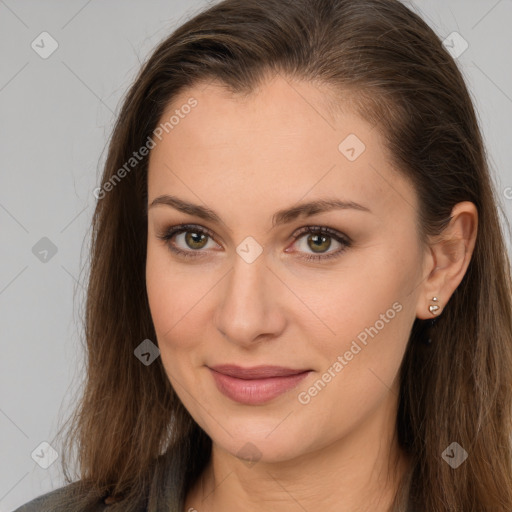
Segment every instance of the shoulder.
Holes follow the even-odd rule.
[[[70,494],[70,491],[77,485],[72,483],[53,490],[37,497],[17,508],[12,512],[68,512],[67,507],[58,505],[61,500]],[[109,509],[108,505],[100,501],[96,505],[88,509],[88,512],[107,512]]]
[[[14,510],[14,512],[39,512],[44,505],[55,498],[62,493],[64,488],[59,488],[39,496],[32,500],[26,503],[20,507]]]

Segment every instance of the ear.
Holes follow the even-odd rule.
[[[430,319],[440,315],[454,292],[462,280],[468,267],[475,247],[478,225],[478,212],[476,206],[471,202],[460,202],[453,208],[450,222],[440,235],[429,242],[425,260],[424,273],[425,277],[419,295],[416,311],[417,319]],[[434,306],[431,311],[429,306]]]

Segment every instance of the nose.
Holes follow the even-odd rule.
[[[267,341],[279,336],[284,329],[286,321],[283,310],[279,305],[284,286],[268,266],[264,257],[260,255],[254,262],[248,263],[240,257],[236,257],[233,267],[224,280],[224,285],[219,291],[220,300],[215,312],[214,322],[217,328],[229,342],[248,348],[263,341]]]

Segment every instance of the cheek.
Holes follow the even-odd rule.
[[[414,284],[418,279],[417,264],[410,261],[405,262],[382,253],[363,257],[354,257],[355,263],[349,264],[329,277],[319,277],[314,284],[310,279],[301,281],[300,275],[291,286],[309,307],[312,312],[318,312],[318,316],[322,321],[322,327],[312,314],[307,315],[310,322],[303,324],[319,327],[327,341],[338,337],[353,338],[375,326],[379,332],[388,332],[400,321],[400,317],[407,316],[402,314],[414,300]],[[364,343],[364,334],[361,339]]]
[[[176,338],[175,335],[183,325],[190,325],[187,321],[187,312],[191,309],[194,298],[198,291],[194,292],[194,283],[190,281],[191,276],[186,277],[177,272],[175,266],[171,265],[169,254],[165,250],[150,243],[148,247],[146,266],[146,288],[153,322],[162,352],[169,349],[170,345],[167,340]]]
[[[204,339],[206,325],[204,315],[204,302],[218,280],[217,274],[212,272],[202,272],[192,264],[188,267],[173,263],[167,251],[149,244],[148,249],[146,267],[146,287],[151,314],[157,337],[163,363],[168,369],[172,365],[188,361],[184,354],[192,354]],[[173,358],[174,354],[179,354],[181,358]]]
[[[391,389],[398,391],[397,380],[399,370],[408,340],[408,334],[412,325],[410,308],[398,301],[390,302],[396,296],[391,286],[391,293],[382,295],[376,294],[361,302],[363,307],[348,308],[348,314],[342,306],[336,321],[333,316],[330,321],[336,334],[328,339],[311,336],[310,352],[318,355],[317,359],[324,362],[317,367],[316,378],[297,390],[296,398],[307,413],[322,417],[325,424],[340,425],[331,434],[338,435],[340,429],[348,431],[356,426],[363,418],[379,408],[382,403],[393,396]],[[363,293],[352,300],[361,299],[366,295]],[[312,347],[314,339],[316,347]]]
[[[320,316],[330,332],[324,329],[325,335],[309,337],[317,341],[317,351],[323,354],[326,370],[335,365],[331,371],[339,375],[344,374],[345,385],[361,390],[367,385],[372,386],[381,380],[390,386],[401,363],[415,316],[415,283],[420,282],[420,262],[419,255],[410,251],[404,257],[397,244],[397,248],[375,247],[374,251],[368,251],[353,264],[343,270],[338,279],[333,279],[329,288],[306,299],[316,303],[315,309],[322,312]],[[305,322],[302,328],[307,329]]]

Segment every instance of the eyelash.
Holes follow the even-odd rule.
[[[298,240],[305,234],[315,234],[326,235],[343,245],[341,249],[325,255],[317,255],[299,256],[308,261],[323,261],[340,256],[345,250],[351,246],[352,242],[349,237],[337,231],[327,227],[315,226],[305,226],[294,234],[294,243]],[[168,228],[163,234],[156,236],[161,240],[163,240],[171,251],[186,258],[192,258],[203,257],[200,253],[205,251],[194,250],[186,251],[180,249],[170,243],[171,239],[177,235],[186,232],[192,232],[206,235],[212,239],[214,239],[213,233],[209,230],[198,225],[188,224],[183,224]]]

